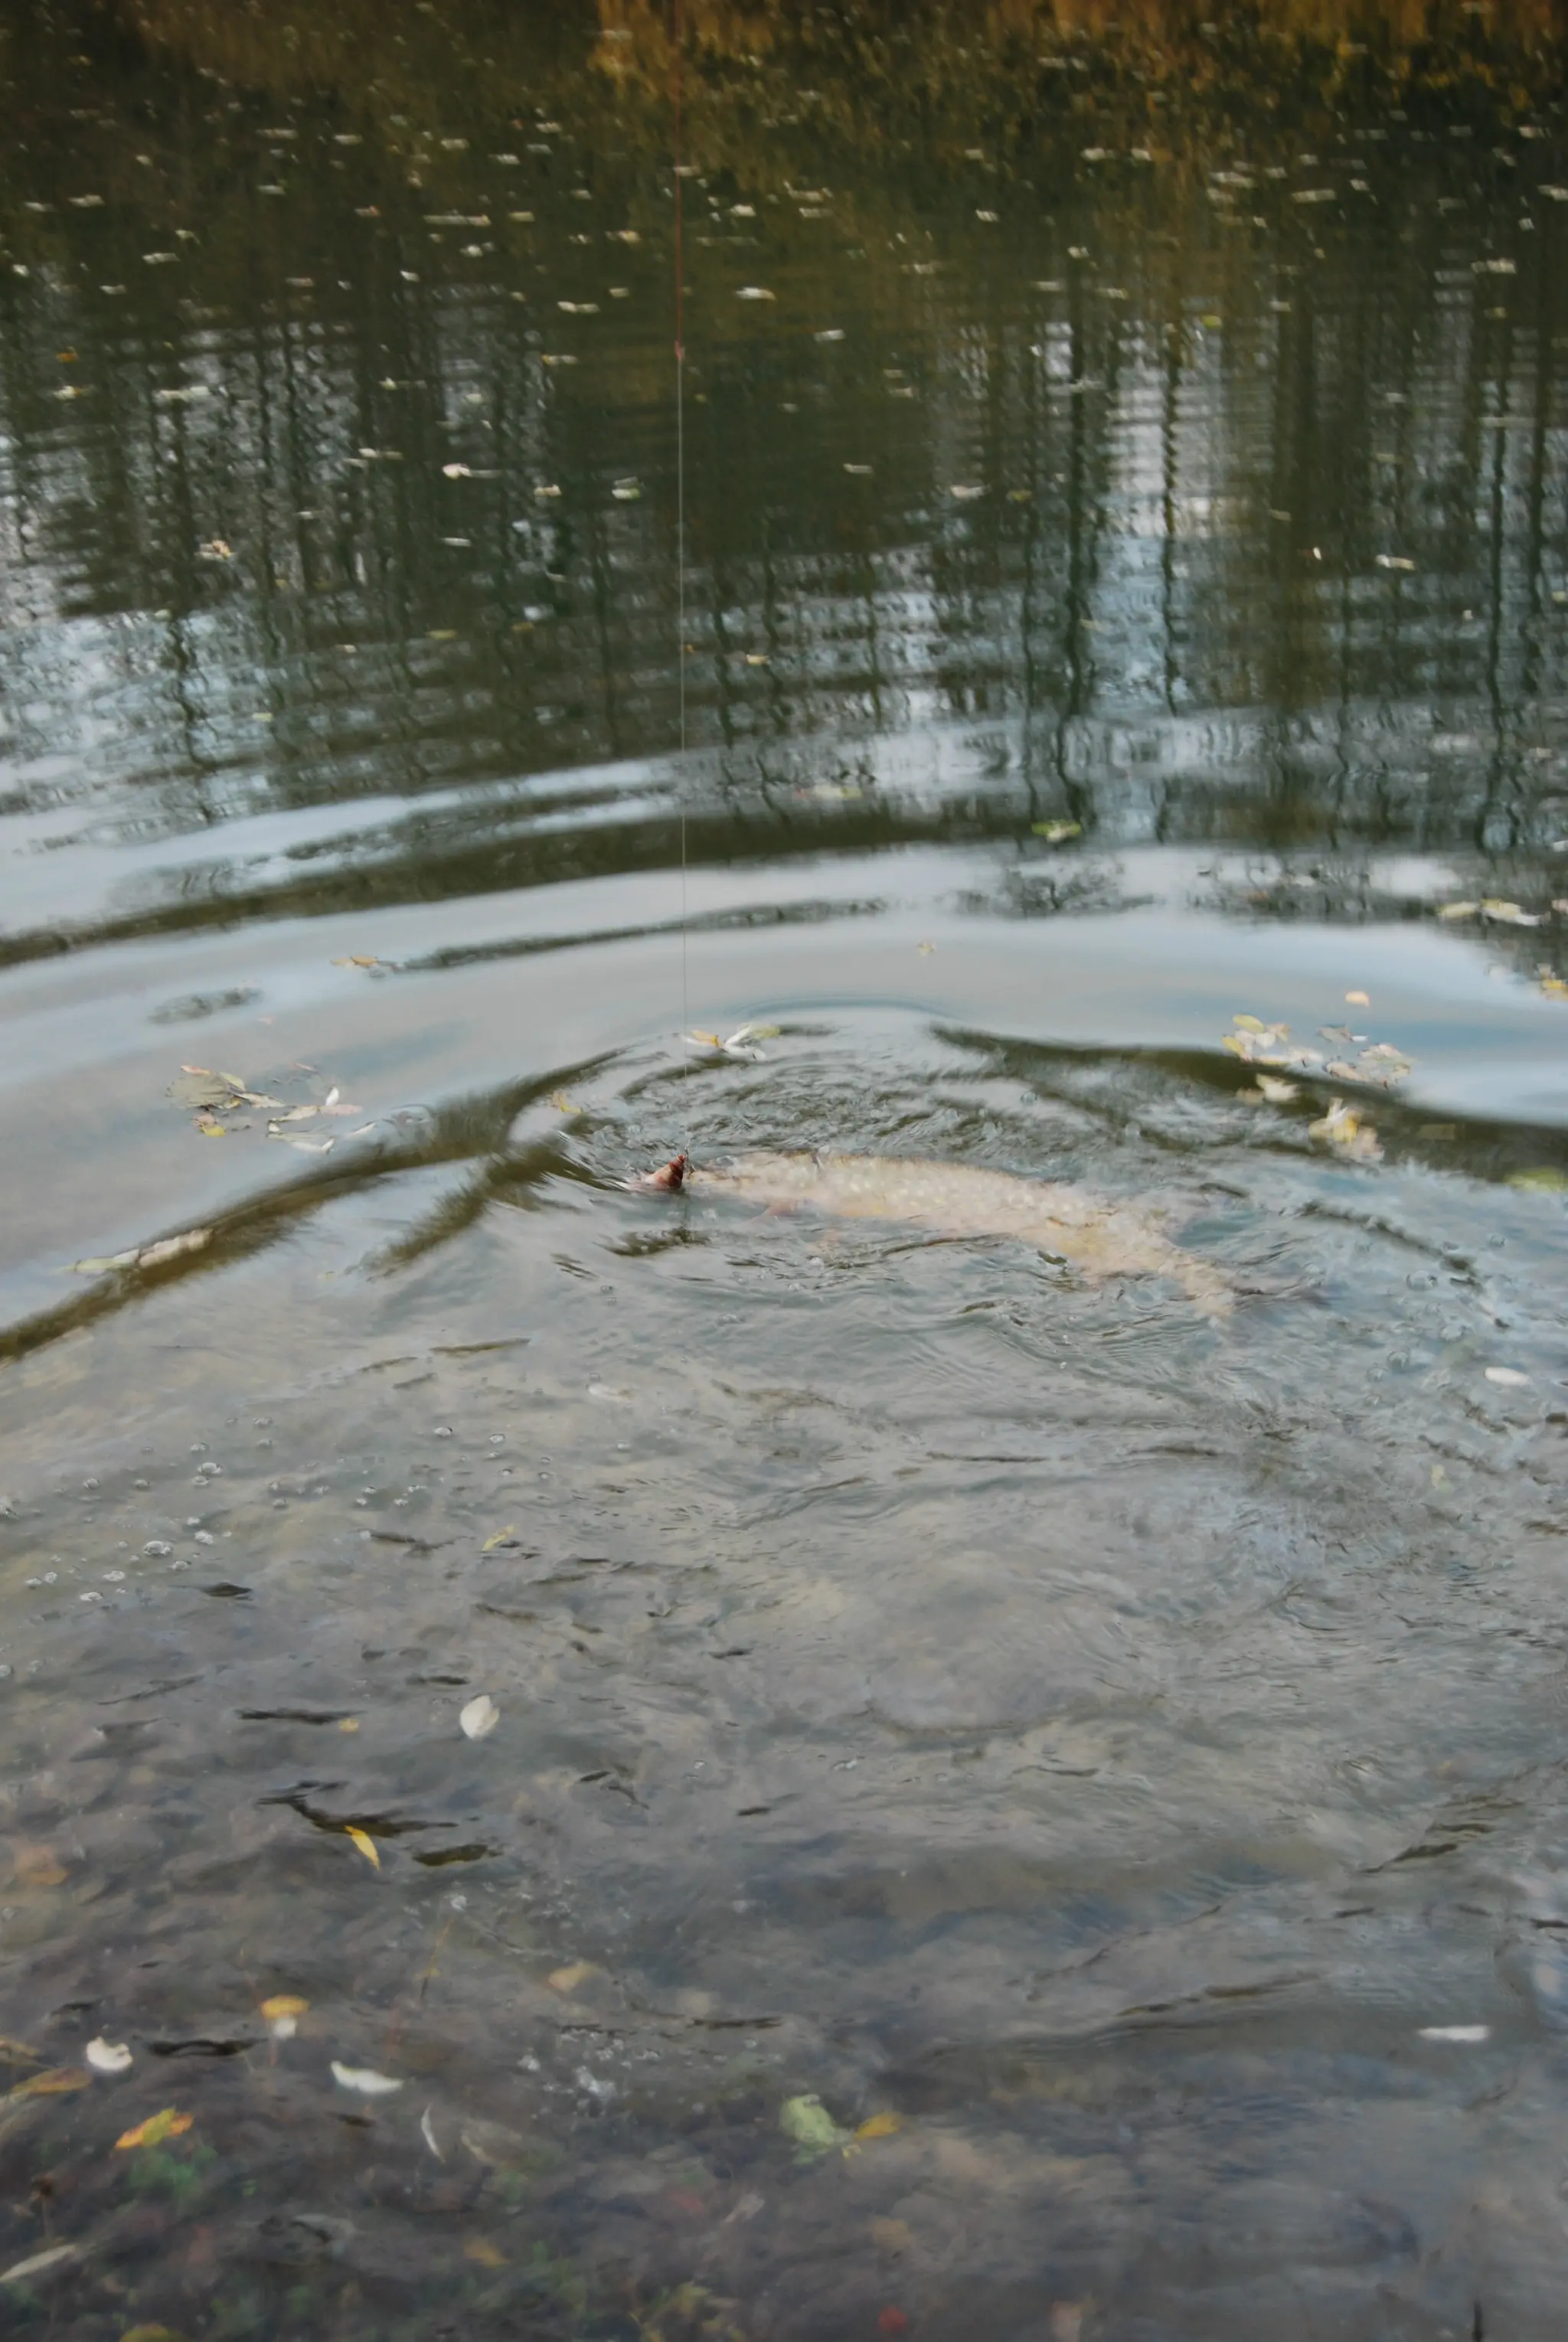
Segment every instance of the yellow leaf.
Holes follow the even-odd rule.
[[[53,2069],[30,2077],[16,2087],[9,2095],[15,2099],[44,2096],[69,2094],[91,2087],[91,2075],[83,2068],[64,2067]]]
[[[340,1733],[353,1735],[360,1730],[360,1720],[355,1717],[346,1717],[339,1720],[338,1726]]]
[[[1268,1029],[1262,1021],[1254,1016],[1248,1014],[1237,1014],[1233,1016],[1233,1023],[1238,1029],[1256,1033],[1263,1033]]]
[[[895,2135],[904,2128],[904,2117],[894,2112],[883,2112],[873,2116],[856,2128],[855,2137],[862,2140],[880,2138]]]
[[[375,1843],[368,1834],[355,1826],[345,1826],[346,1834],[356,1847],[374,1867],[380,1869],[381,1860]]]
[[[559,1968],[549,1975],[545,1980],[551,1988],[564,1995],[569,1995],[599,1972],[591,1962],[579,1961]]]
[[[183,2342],[183,2337],[174,2330],[159,2324],[143,2324],[127,2330],[120,2338],[120,2342]]]
[[[474,2237],[465,2240],[464,2250],[464,2257],[487,2268],[496,2269],[506,2266],[506,2257],[494,2245],[485,2238]]]
[[[125,2133],[115,2142],[116,2150],[155,2146],[168,2138],[180,2136],[190,2129],[194,2121],[192,2114],[179,2112],[172,2107],[166,2107]]]
[[[502,1530],[484,1541],[481,1550],[484,1554],[488,1554],[505,1542],[514,1532],[514,1525],[509,1524]]]
[[[291,1995],[275,1995],[260,2003],[260,2012],[269,2023],[284,2018],[299,2017],[308,2010],[310,2004],[305,1998]]]
[[[54,1887],[65,1882],[68,1874],[48,1847],[41,1845],[21,1845],[13,1847],[13,1868],[16,1884],[26,1887]]]
[[[550,1096],[549,1103],[554,1109],[565,1116],[577,1116],[584,1112],[584,1108],[568,1096],[564,1091],[558,1090]]]
[[[1352,990],[1343,995],[1347,1005],[1370,1006],[1370,996],[1363,990]]]

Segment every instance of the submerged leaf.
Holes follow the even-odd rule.
[[[358,2095],[372,2097],[390,2095],[400,2090],[404,2085],[402,2079],[389,2077],[375,2069],[350,2067],[336,2060],[331,2062],[331,2070],[335,2078],[341,2087]]]
[[[815,2093],[805,2093],[784,2101],[780,2109],[780,2127],[794,2141],[801,2159],[814,2158],[846,2142],[851,2135],[839,2127]]]
[[[75,2244],[67,2243],[54,2246],[17,2262],[0,2273],[0,2285],[22,2284],[49,2269],[78,2256],[79,2248]]]
[[[171,2137],[181,2136],[192,2127],[195,2116],[167,2107],[124,2134],[115,2141],[116,2151],[155,2146]]]
[[[282,2040],[292,2038],[296,2034],[298,2018],[307,2011],[310,2004],[305,1998],[291,1995],[275,1995],[260,2003],[260,2012],[267,2023],[273,2038]]]
[[[91,2087],[91,2075],[81,2067],[58,2067],[30,2077],[19,2085],[7,2095],[13,2099],[72,2094]]]

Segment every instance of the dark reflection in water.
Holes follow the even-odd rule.
[[[913,191],[836,148],[832,186],[781,176],[761,126],[753,178],[733,156],[689,179],[692,737],[713,753],[688,776],[614,770],[672,744],[674,726],[671,191],[651,109],[524,50],[506,111],[454,30],[445,75],[414,114],[386,103],[375,76],[326,92],[231,88],[197,38],[155,65],[106,48],[101,19],[13,42],[13,104],[30,133],[10,157],[5,345],[8,826],[25,846],[134,846],[115,914],[94,896],[11,916],[12,950],[226,904],[294,911],[356,898],[326,806],[374,800],[376,900],[471,891],[476,825],[511,886],[667,859],[671,796],[689,791],[724,853],[775,854],[830,839],[1024,832],[1056,816],[1113,838],[1390,839],[1532,857],[1568,827],[1557,725],[1568,596],[1560,374],[1567,210],[1555,123],[1324,117],[1315,141],[1233,125],[1219,153],[1092,141],[1093,109],[1017,157],[978,153]],[[221,824],[271,816],[274,864],[256,886],[245,843],[193,845]],[[190,838],[173,869],[152,847]]]
[[[1553,23],[1529,4],[1397,25],[1147,13],[1071,36],[1031,0],[981,16],[687,6],[687,627],[677,639],[668,26],[648,7],[8,5],[0,186],[0,995],[7,1036],[0,1423],[0,2301],[18,2334],[95,2342],[1301,2342],[1555,2337],[1563,2297],[1562,1504],[1568,182]],[[1235,1295],[1217,1325],[1155,1278],[1107,1278],[994,1238],[629,1193],[624,1179],[685,1143],[923,1156],[1135,1198]]]

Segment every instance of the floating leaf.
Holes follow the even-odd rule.
[[[473,2236],[465,2240],[464,2247],[464,2257],[486,2268],[497,2269],[507,2266],[506,2257],[489,2239]]]
[[[1490,2037],[1491,2027],[1484,2024],[1430,2027],[1420,2028],[1420,2037],[1426,2040],[1460,2045],[1474,2045],[1485,2042]]]
[[[1507,1388],[1522,1388],[1531,1386],[1532,1377],[1527,1374],[1517,1369],[1498,1366],[1489,1366],[1483,1369],[1485,1379],[1495,1386]]]
[[[1032,834],[1050,844],[1059,844],[1082,835],[1082,825],[1076,821],[1056,820],[1032,824]]]
[[[203,1249],[211,1241],[213,1231],[209,1228],[197,1228],[159,1240],[141,1250],[136,1256],[136,1266],[143,1268],[156,1266],[189,1253]]]
[[[494,1731],[500,1720],[500,1712],[494,1701],[486,1694],[481,1694],[464,1706],[460,1714],[459,1722],[464,1735],[473,1740],[482,1739]]]
[[[1457,901],[1440,906],[1437,911],[1437,917],[1446,921],[1454,921],[1475,916],[1482,907],[1478,902]]]
[[[350,2067],[336,2060],[332,2060],[331,2068],[334,2077],[342,2087],[361,2096],[374,2097],[391,2095],[404,2087],[404,2080],[386,2076],[375,2069]]]
[[[1568,1174],[1550,1166],[1523,1170],[1511,1175],[1506,1183],[1510,1186],[1525,1192],[1559,1193],[1568,1191]]]
[[[514,1533],[514,1525],[509,1523],[504,1529],[496,1533],[484,1542],[481,1552],[487,1555],[506,1542]]]
[[[1350,990],[1343,996],[1347,1005],[1370,1006],[1370,996],[1364,990]]]
[[[115,2141],[116,2151],[159,2145],[166,2139],[183,2135],[192,2127],[195,2116],[167,2107],[124,2134]]]
[[[742,300],[753,302],[774,302],[777,297],[771,289],[755,285],[746,285],[737,289],[736,297]]]
[[[1483,898],[1480,907],[1483,916],[1492,922],[1526,927],[1534,927],[1543,924],[1540,916],[1527,913],[1517,903],[1497,898]]]
[[[1264,1074],[1260,1074],[1257,1082],[1258,1092],[1265,1102],[1279,1104],[1288,1103],[1299,1096],[1298,1085]]]
[[[359,1827],[351,1825],[345,1827],[345,1833],[355,1847],[371,1865],[378,1870],[381,1867],[381,1858],[375,1841],[368,1834]]]
[[[113,2075],[127,2071],[133,2063],[133,2055],[128,2046],[111,2044],[101,2036],[95,2037],[86,2045],[85,2055],[88,2066],[97,2072]]]
[[[438,2146],[432,2119],[432,2108],[428,2104],[422,2116],[420,2126],[421,2133],[429,2150],[437,2161],[444,2162],[445,2158]]]

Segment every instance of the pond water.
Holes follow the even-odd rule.
[[[683,93],[684,516],[677,501],[670,46],[652,12],[347,5],[326,14],[6,2],[0,201],[0,956],[5,1217],[0,1226],[0,2299],[22,2337],[1093,2342],[1555,2336],[1568,2267],[1564,1215],[1568,1136],[1568,132],[1528,77],[1160,76],[1062,39],[855,62],[816,22],[815,83],[772,21],[694,10]],[[911,1157],[1059,1182],[1155,1214],[1232,1306],[969,1230],[632,1190],[636,1173],[758,1148]]]

